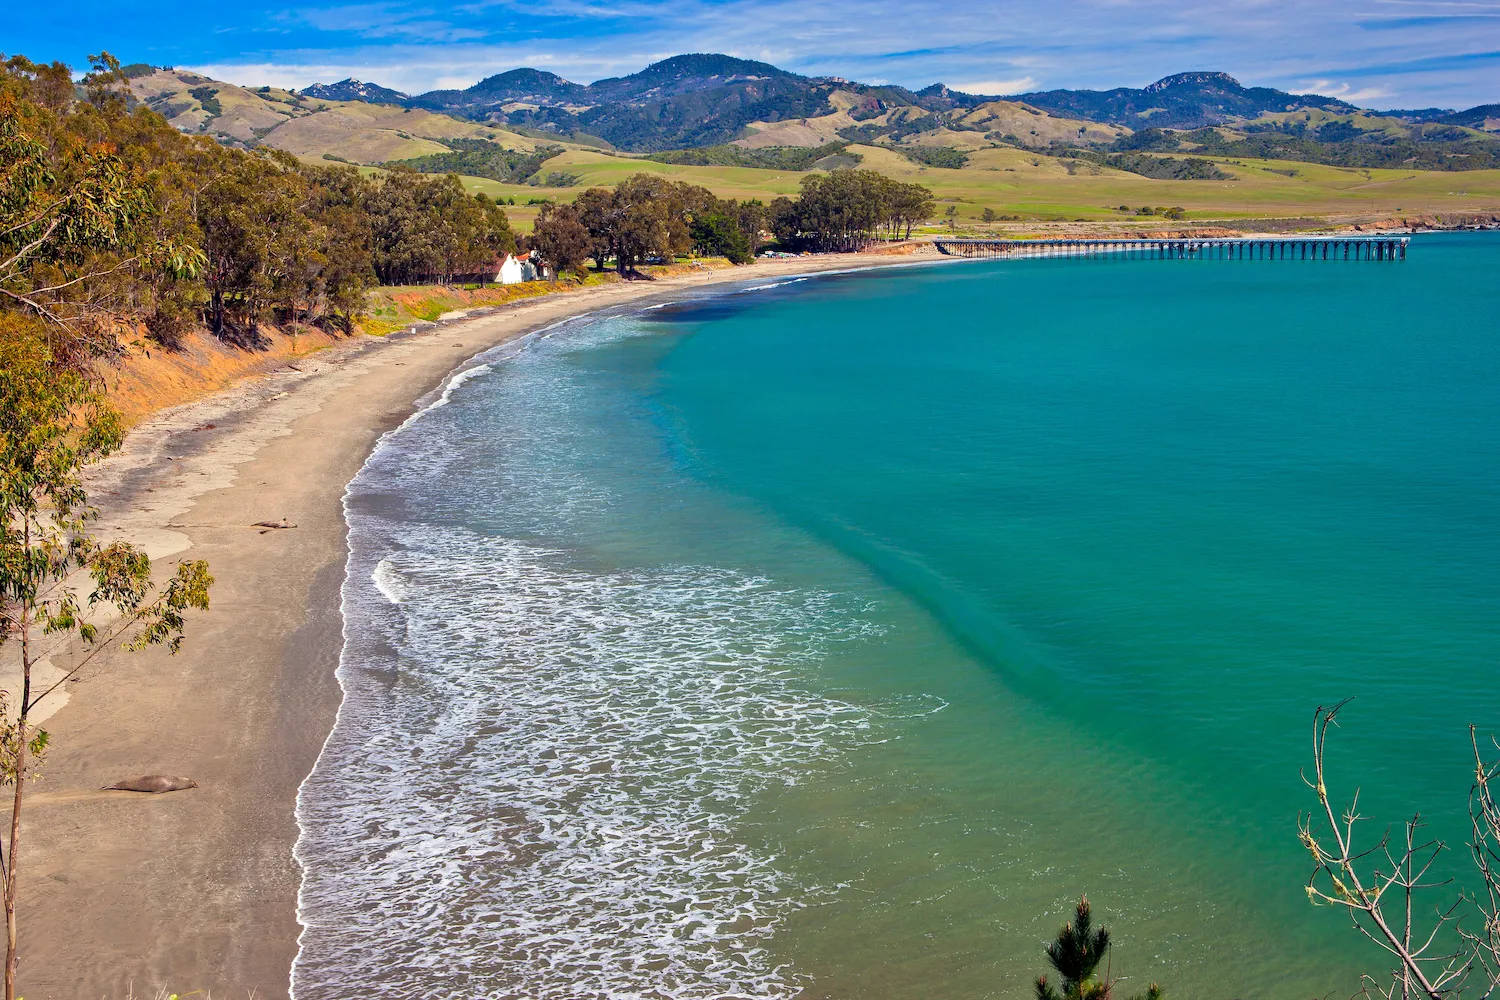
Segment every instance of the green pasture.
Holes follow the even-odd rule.
[[[993,147],[973,152],[964,169],[923,166],[890,149],[856,145],[865,166],[904,181],[914,181],[932,188],[941,213],[954,204],[959,220],[977,221],[987,207],[997,215],[1040,221],[1097,221],[1125,219],[1118,206],[1183,207],[1189,219],[1244,219],[1312,216],[1336,221],[1406,215],[1500,211],[1500,170],[1453,172],[1339,167],[1287,161],[1211,157],[1231,178],[1223,180],[1162,180],[1010,147]],[[546,161],[541,174],[566,173],[579,177],[579,184],[564,188],[501,183],[480,178],[464,177],[467,187],[499,198],[571,200],[589,186],[614,184],[633,173],[647,171],[706,187],[723,197],[771,199],[797,193],[802,175],[794,171],[664,164],[635,157],[574,149]],[[538,209],[521,205],[507,209],[520,229],[527,230]]]

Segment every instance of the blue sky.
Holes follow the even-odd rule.
[[[1223,70],[1245,83],[1328,94],[1373,108],[1475,105],[1500,101],[1500,0],[1223,0],[1217,4],[1178,0],[529,0],[315,0],[295,5],[269,0],[204,4],[199,0],[18,0],[0,28],[0,51],[81,65],[88,53],[106,48],[124,60],[189,67],[230,82],[295,87],[352,76],[410,92],[468,85],[485,76],[523,65],[546,69],[580,82],[633,72],[651,61],[681,52],[711,51],[764,60],[797,72],[919,87],[937,81],[980,93],[1007,93],[1058,87],[1141,86],[1169,73],[1192,69]]]

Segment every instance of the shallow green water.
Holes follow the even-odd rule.
[[[739,915],[705,931],[651,929],[641,884],[619,885],[638,915],[600,925],[683,943],[681,970],[668,955],[624,985],[582,962],[532,978],[524,954],[464,989],[502,995],[732,995],[683,971],[720,948],[743,954],[756,927],[746,996],[1022,998],[1042,966],[1040,945],[1085,891],[1117,932],[1113,971],[1194,998],[1344,996],[1377,960],[1335,914],[1306,905],[1296,819],[1313,801],[1300,783],[1314,706],[1354,695],[1333,748],[1333,782],[1363,787],[1365,812],[1392,821],[1417,808],[1460,846],[1468,777],[1466,723],[1499,728],[1500,350],[1494,313],[1500,242],[1493,234],[1417,237],[1406,263],[1047,260],[964,264],[808,280],[604,321],[547,341],[464,385],[392,447],[448,456],[435,471],[375,462],[363,477],[370,495],[400,506],[398,544],[352,560],[421,549],[415,526],[548,550],[547,566],[568,569],[541,592],[596,595],[622,574],[706,566],[741,579],[659,582],[661,617],[599,601],[598,625],[569,638],[496,624],[497,648],[413,647],[412,662],[500,671],[519,643],[547,643],[545,663],[579,663],[584,678],[621,658],[687,692],[703,678],[672,679],[683,665],[786,667],[769,702],[753,676],[717,702],[732,717],[708,719],[689,701],[656,738],[604,745],[600,753],[640,771],[593,794],[659,795],[656,818],[698,822],[768,871]],[[736,869],[695,872],[617,845],[617,871],[658,871],[738,885]],[[517,747],[479,758],[471,741],[452,751],[453,765],[508,776]],[[310,795],[357,811],[359,777],[346,768]],[[447,577],[403,582],[460,600]],[[659,904],[659,914],[713,912],[700,901]],[[652,644],[682,626],[704,646]],[[787,721],[802,712],[821,721],[814,732]],[[611,704],[638,707],[626,686]]]
[[[840,683],[893,685],[938,694],[954,706],[888,752],[778,805],[772,825],[826,824],[818,861],[882,886],[874,913],[860,896],[808,914],[789,954],[838,970],[867,947],[869,986],[907,983],[914,996],[937,975],[982,988],[990,948],[1056,922],[1070,894],[1086,891],[1121,916],[1123,962],[1131,971],[1211,984],[1218,961],[1246,972],[1228,980],[1229,992],[1321,993],[1342,983],[1302,979],[1356,948],[1301,900],[1302,857],[1293,837],[1311,710],[1323,701],[1356,695],[1336,747],[1340,774],[1363,783],[1370,808],[1396,819],[1402,807],[1454,817],[1467,787],[1464,723],[1500,721],[1495,668],[1500,570],[1500,349],[1492,307],[1500,240],[1450,236],[1421,240],[1403,268],[1048,260],[849,279],[702,323],[663,358],[658,398],[693,473],[755,502],[864,566],[933,625],[930,642],[899,641],[839,664]],[[891,953],[890,940],[921,928],[920,946]]]

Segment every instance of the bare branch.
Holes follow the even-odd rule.
[[[1430,954],[1466,899],[1461,894],[1446,908],[1433,909],[1429,918],[1420,916],[1428,907],[1418,905],[1419,892],[1449,885],[1450,880],[1427,881],[1427,875],[1446,847],[1440,840],[1418,841],[1418,832],[1423,826],[1420,814],[1403,823],[1401,840],[1394,842],[1388,828],[1373,847],[1356,848],[1356,827],[1364,818],[1358,812],[1358,789],[1342,813],[1336,811],[1326,785],[1326,740],[1347,700],[1315,712],[1313,727],[1314,781],[1301,777],[1318,796],[1322,819],[1333,847],[1324,847],[1314,834],[1311,814],[1299,821],[1299,837],[1314,859],[1314,869],[1305,888],[1310,900],[1344,907],[1359,932],[1397,960],[1389,988],[1381,987],[1373,977],[1364,977],[1364,993],[1388,998],[1443,1000],[1457,995],[1479,958],[1461,931],[1456,950],[1439,954]],[[1499,950],[1490,955],[1500,964]],[[1486,997],[1495,989],[1492,981]]]

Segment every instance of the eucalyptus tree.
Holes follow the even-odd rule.
[[[366,208],[370,220],[374,270],[383,284],[407,284],[436,280],[450,283],[457,275],[477,272],[502,254],[515,250],[516,242],[502,208],[492,201],[468,195],[455,175],[433,176],[402,168],[393,170],[370,192]]]
[[[746,235],[752,255],[759,250],[763,241],[762,236],[769,224],[769,213],[766,205],[757,199],[740,202],[731,202],[730,214],[734,217],[739,228]]]
[[[572,202],[578,213],[579,220],[588,232],[589,246],[588,256],[593,257],[597,268],[601,270],[605,268],[610,257],[613,241],[611,236],[615,223],[616,207],[613,190],[601,187],[592,187],[583,192]]]
[[[655,174],[638,173],[621,182],[614,191],[614,225],[610,235],[618,272],[624,275],[652,256],[670,257],[691,247],[689,201],[694,192],[688,186],[678,185]]]
[[[691,233],[695,252],[724,257],[734,264],[743,264],[753,259],[753,251],[749,236],[740,228],[738,220],[726,211],[709,212],[694,218],[692,222]]]
[[[528,244],[552,270],[554,280],[564,271],[581,274],[593,249],[590,231],[583,221],[582,214],[576,205],[549,204],[542,207]]]
[[[11,789],[11,820],[0,838],[0,899],[5,911],[4,999],[14,1000],[17,963],[17,913],[25,791],[50,745],[50,735],[34,721],[39,708],[109,645],[180,647],[187,610],[207,608],[211,578],[203,561],[181,561],[157,583],[148,554],[124,542],[102,542],[89,531],[95,516],[83,482],[82,471],[118,447],[123,433],[117,416],[105,405],[96,364],[113,357],[107,302],[94,289],[111,288],[120,276],[161,269],[191,279],[203,268],[202,251],[151,225],[157,206],[140,166],[95,139],[98,130],[117,127],[128,117],[110,89],[111,60],[99,57],[88,90],[93,103],[78,109],[57,91],[57,73],[12,59],[0,71],[0,652],[14,669],[15,683],[0,694],[0,782]],[[40,642],[68,634],[86,649],[61,676],[42,677]]]
[[[203,260],[197,248],[176,239],[153,237],[141,225],[154,209],[148,193],[122,155],[61,123],[62,113],[30,99],[29,84],[39,79],[43,93],[51,93],[51,75],[27,64],[18,71],[13,60],[7,64],[0,85],[0,303],[44,320],[44,336],[59,353],[59,360],[78,361],[107,352],[111,342],[103,329],[115,303],[96,292],[114,287],[105,279],[139,270],[155,270],[187,275],[196,273]],[[75,334],[65,338],[54,335],[65,327]],[[63,351],[78,352],[76,357],[62,358]]]
[[[812,173],[803,178],[798,199],[777,198],[769,208],[770,227],[781,243],[827,252],[846,252],[864,249],[881,230],[891,236],[910,235],[911,227],[932,212],[932,192],[921,185],[901,183],[868,169],[840,169],[824,174]]]
[[[207,262],[205,281],[209,295],[209,323],[216,336],[225,336],[227,321],[232,318],[244,324],[252,336],[271,305],[296,285],[299,272],[316,264],[306,259],[315,253],[315,232],[307,225],[304,210],[308,195],[306,179],[288,163],[265,154],[239,155],[226,150],[216,177],[205,187],[198,201],[198,221]]]
[[[921,224],[935,212],[935,202],[931,190],[920,184],[896,183],[889,202],[890,220],[893,231],[900,229],[902,238],[909,239],[914,225]]]
[[[0,780],[11,788],[11,818],[0,849],[0,891],[6,920],[5,1000],[14,1000],[17,957],[17,914],[24,791],[51,744],[48,732],[32,722],[35,711],[109,645],[122,641],[129,650],[164,644],[175,654],[182,641],[185,611],[207,608],[211,577],[203,560],[181,561],[160,585],[153,585],[151,560],[142,550],[122,542],[101,543],[88,529],[96,515],[83,486],[82,471],[118,447],[123,436],[119,421],[104,403],[94,380],[85,372],[59,364],[41,340],[12,314],[5,316],[0,343],[0,649],[15,642],[19,688],[0,693]],[[43,682],[38,673],[41,637],[70,632],[92,649],[59,675]],[[93,613],[112,609],[118,616],[103,627],[95,623]],[[81,571],[92,588],[84,598],[73,576]]]

